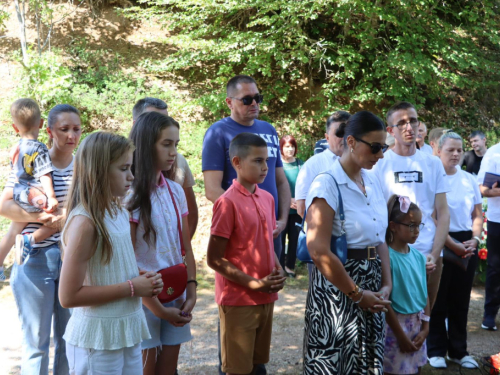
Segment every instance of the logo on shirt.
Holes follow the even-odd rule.
[[[277,157],[279,148],[274,147],[270,147],[269,144],[271,145],[275,145],[279,146],[279,142],[278,137],[271,134],[258,134],[259,136],[265,140],[268,145],[268,157],[278,158]]]
[[[411,182],[419,183],[423,183],[423,173],[420,171],[409,171],[401,172],[403,171],[399,172],[395,172],[394,174],[395,178],[395,183],[413,183]]]
[[[34,166],[34,162],[39,153],[38,152],[34,152],[32,155],[26,154],[24,154],[22,162],[23,167],[27,174],[30,174],[28,175],[33,176]]]

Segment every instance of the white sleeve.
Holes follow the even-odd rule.
[[[476,178],[472,175],[469,174],[470,178],[469,176],[474,192],[474,205],[481,204],[482,204],[482,197],[480,191],[479,186],[476,182]]]
[[[484,156],[481,162],[480,169],[477,176],[477,184],[481,185],[483,184],[486,172],[489,172],[495,170],[494,165],[495,162],[491,156],[492,154],[488,150]]]
[[[301,168],[297,177],[295,188],[295,199],[297,200],[306,199],[308,194],[309,189],[313,180],[316,175],[312,169],[312,163],[306,162]]]
[[[450,192],[450,188],[449,183],[447,178],[446,180],[446,173],[444,169],[444,167],[440,159],[434,158],[433,157],[433,161],[435,165],[434,167],[436,171],[436,194]]]
[[[307,195],[306,204],[306,210],[308,209],[312,202],[315,198],[320,198],[325,199],[329,206],[336,212],[338,208],[338,190],[334,181],[330,175],[326,174],[321,174],[313,180]]]

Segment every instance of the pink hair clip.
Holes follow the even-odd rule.
[[[406,196],[399,196],[400,208],[401,212],[403,213],[407,213],[411,204],[410,198]]]

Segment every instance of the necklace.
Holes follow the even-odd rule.
[[[352,179],[351,180],[357,184],[360,184],[362,187],[364,191],[364,193],[362,190],[363,195],[367,198],[367,195],[364,181],[362,177],[361,176],[361,180],[359,181],[355,179],[350,178]]]

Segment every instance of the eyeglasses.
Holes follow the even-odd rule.
[[[398,127],[398,129],[402,131],[406,129],[408,124],[410,124],[410,126],[414,129],[419,127],[420,121],[416,118],[411,118],[408,120],[402,120],[397,123],[397,124],[390,126],[393,127]]]
[[[263,95],[259,94],[254,95],[256,96],[246,96],[242,98],[232,97],[230,98],[236,99],[242,101],[243,105],[251,105],[255,99],[256,104],[258,104],[262,103],[263,99]]]
[[[354,137],[352,137],[358,141],[363,143],[369,146],[371,149],[372,154],[377,154],[381,149],[383,153],[384,152],[389,148],[389,145],[385,144],[381,144],[377,142],[369,143],[361,139]]]
[[[395,223],[409,227],[410,231],[410,232],[414,232],[416,227],[417,229],[418,227],[419,233],[424,228],[425,224],[423,223],[417,224],[419,225],[412,223],[413,224],[408,224],[400,222],[395,221]]]

